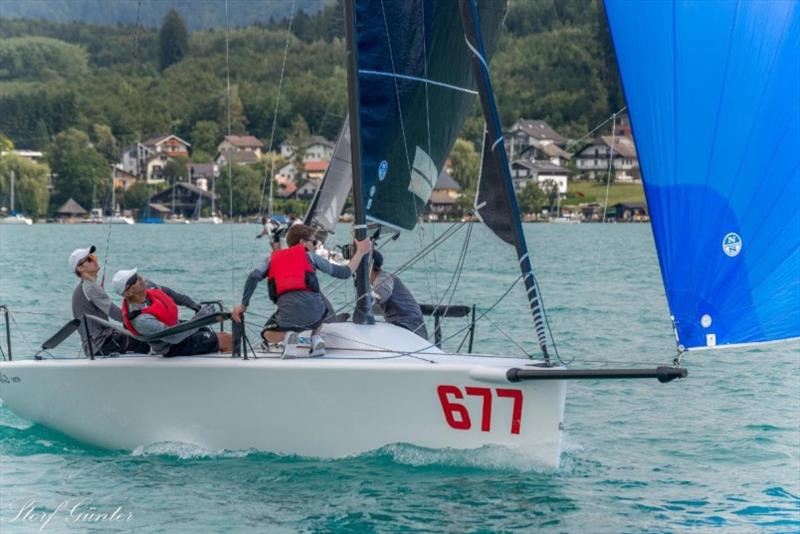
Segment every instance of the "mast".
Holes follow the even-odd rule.
[[[354,212],[354,238],[359,241],[367,238],[367,230],[361,171],[360,120],[358,109],[359,95],[357,64],[357,47],[355,41],[356,14],[354,8],[354,0],[344,0],[344,12],[346,36],[346,53],[348,80],[348,105],[350,121],[349,126],[350,130]],[[357,324],[375,324],[371,308],[371,292],[368,268],[368,257],[364,257],[361,262],[356,272],[356,281],[357,297],[353,320]]]
[[[486,149],[492,153],[492,162],[498,175],[502,177],[502,185],[514,216],[510,226],[534,322],[538,342],[546,364],[550,363],[544,319],[541,303],[521,223],[520,215],[503,141],[503,135],[497,111],[482,38],[481,36],[475,0],[459,0],[459,8],[466,42],[472,53],[472,65],[478,88],[486,127]]]
[[[13,214],[14,212],[15,199],[14,195],[15,185],[15,173],[13,169],[10,172],[10,209],[9,214]]]
[[[212,169],[212,175],[211,198],[211,215],[212,217],[216,216],[215,201],[215,186],[216,176]]]

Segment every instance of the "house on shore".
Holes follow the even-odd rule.
[[[632,139],[628,137],[620,137],[609,135],[603,135],[593,140],[578,150],[575,155],[576,167],[583,177],[589,179],[597,179],[606,176],[609,171],[609,160],[612,159],[611,169],[614,174],[614,182],[629,182],[640,181],[641,178],[635,145]]]
[[[86,216],[89,213],[72,198],[70,198],[56,211],[56,219],[61,223],[72,223],[81,222]]]
[[[300,169],[295,162],[291,161],[278,168],[276,172],[276,178],[281,177],[288,180],[322,180],[329,164],[329,160],[309,160],[303,162]]]
[[[313,136],[301,143],[300,147],[303,162],[324,160],[328,162],[332,158],[335,144],[322,136]],[[284,141],[280,147],[281,156],[287,160],[295,158],[298,148],[288,141]]]
[[[125,171],[117,166],[113,167],[113,183],[115,189],[120,189],[127,190],[131,188],[139,179],[134,175]]]
[[[136,143],[126,148],[123,152],[122,158],[118,166],[121,170],[149,183],[160,183],[164,181],[162,177],[163,170],[170,159],[179,157],[188,158],[191,144],[175,135],[170,134],[153,137],[141,142]]]
[[[227,153],[232,152],[236,153],[243,152],[251,152],[256,156],[256,160],[261,159],[262,153],[263,143],[255,137],[250,135],[239,136],[235,135],[227,135],[220,143],[217,148],[217,154]]]
[[[514,161],[510,164],[511,170],[511,174],[515,192],[519,193],[531,182],[537,183],[538,186],[544,190],[549,189],[549,183],[554,183],[557,185],[559,194],[566,195],[568,187],[568,169],[554,164],[549,161],[543,161],[531,159],[520,159]]]
[[[546,122],[542,120],[533,120],[519,118],[508,131],[504,133],[504,140],[509,159],[521,158],[533,149],[537,149],[550,144],[562,147],[567,140],[557,132]],[[526,157],[534,157],[536,154],[530,153]]]
[[[425,220],[430,221],[444,221],[456,219],[460,216],[457,205],[458,198],[461,196],[461,187],[450,175],[445,168],[440,173],[431,194],[430,200],[426,210]]]
[[[650,221],[646,203],[618,203],[613,206],[614,219],[619,222],[646,222]]]
[[[168,207],[172,215],[180,215],[184,217],[189,218],[199,211],[198,207],[205,206],[210,206],[212,198],[216,201],[217,195],[193,184],[182,182],[178,182],[173,186],[151,196],[148,201],[151,207],[157,204]]]

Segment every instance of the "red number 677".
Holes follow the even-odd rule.
[[[437,389],[438,396],[442,407],[447,424],[452,428],[458,430],[469,430],[472,425],[468,409],[464,404],[454,402],[451,398],[458,400],[463,399],[464,395],[459,387],[451,385],[440,385]],[[481,432],[489,432],[491,427],[493,392],[491,388],[473,387],[468,386],[463,389],[467,396],[473,396],[482,397]],[[523,398],[522,390],[498,388],[495,390],[497,398],[508,398],[513,399],[511,426],[511,434],[520,434]]]

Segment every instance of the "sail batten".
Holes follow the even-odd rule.
[[[421,77],[406,75],[395,73],[370,70],[363,69],[358,71],[360,75],[368,75],[392,77],[406,80],[415,81],[423,83],[435,85],[441,87],[474,95],[479,93],[475,90],[470,88],[457,86]]]
[[[679,350],[745,345],[800,337],[800,129],[800,64],[796,59],[800,43],[800,5],[796,2],[737,2],[711,1],[636,2],[607,0],[605,4],[636,143],[667,301],[673,318]]]

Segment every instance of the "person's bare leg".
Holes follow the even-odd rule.
[[[231,334],[226,332],[216,332],[219,348],[219,352],[225,353],[232,352],[233,346],[233,339]]]
[[[285,336],[285,332],[279,331],[266,330],[262,332],[262,337],[266,342],[271,343],[278,343],[283,341]]]

